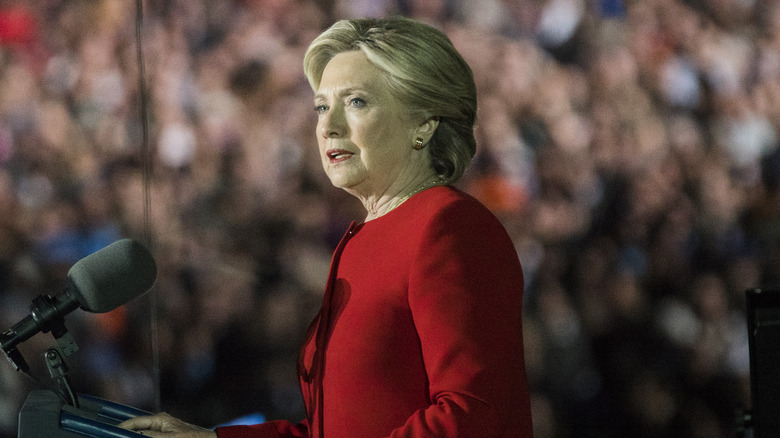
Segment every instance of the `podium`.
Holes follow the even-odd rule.
[[[145,411],[84,394],[78,395],[79,407],[77,408],[66,403],[54,392],[49,390],[33,390],[29,394],[19,413],[18,438],[73,438],[82,437],[105,438],[141,438],[143,435],[117,427],[119,423],[136,416],[152,414]]]
[[[770,438],[780,436],[780,367],[780,304],[780,289],[761,289],[757,288],[746,291],[749,348],[750,360],[750,376],[752,409],[751,416],[753,438]]]

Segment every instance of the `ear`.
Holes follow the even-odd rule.
[[[434,134],[438,126],[439,122],[439,117],[431,117],[422,122],[417,128],[415,132],[415,138],[422,138],[424,143],[427,144],[430,140]]]

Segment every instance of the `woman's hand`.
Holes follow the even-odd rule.
[[[137,433],[154,438],[217,438],[216,432],[186,423],[173,417],[166,413],[161,413],[150,416],[141,416],[130,419],[119,424],[119,427],[137,432]]]

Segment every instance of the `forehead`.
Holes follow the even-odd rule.
[[[317,92],[318,95],[324,92],[333,92],[345,89],[360,88],[369,91],[376,91],[384,89],[383,72],[368,60],[367,56],[360,50],[338,53],[327,64],[323,72]]]

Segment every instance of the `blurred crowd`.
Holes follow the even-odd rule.
[[[140,23],[135,2],[128,0],[0,0],[0,331],[23,319],[34,296],[60,292],[70,265],[123,236],[148,244],[159,265],[158,281],[150,293],[108,314],[71,313],[65,323],[81,349],[67,360],[75,390],[149,410],[159,409],[208,427],[251,414],[296,420],[304,417],[294,365],[303,333],[318,309],[332,250],[350,221],[363,218],[359,202],[332,187],[322,171],[316,147],[312,93],[300,69],[304,50],[317,34],[338,18],[404,14],[443,28],[473,68],[479,92],[478,155],[458,186],[482,200],[500,217],[514,240],[526,274],[525,319],[526,358],[537,438],[600,437],[735,437],[737,412],[750,407],[749,362],[744,290],[780,285],[780,4],[770,0],[145,0]],[[29,391],[41,385],[0,364],[0,438],[15,437],[18,412]],[[39,334],[19,348],[42,380],[50,380],[41,355],[53,342],[51,335]]]

